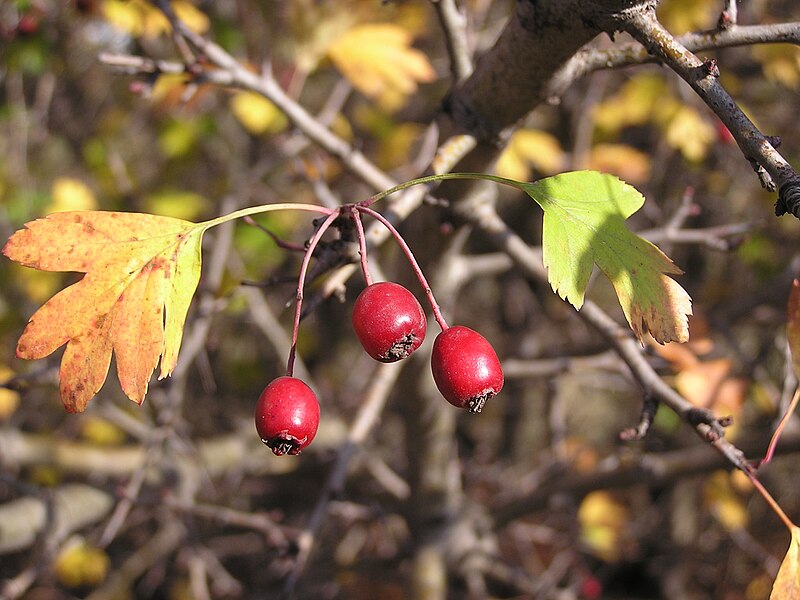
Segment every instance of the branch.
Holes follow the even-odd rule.
[[[705,445],[659,454],[645,454],[635,459],[603,462],[591,473],[566,473],[559,471],[551,478],[539,482],[535,489],[509,498],[492,509],[495,524],[500,528],[519,518],[545,508],[551,499],[559,494],[567,493],[580,497],[594,490],[618,488],[642,484],[654,487],[664,486],[679,479],[730,467],[730,463],[724,455],[712,452]],[[797,452],[800,448],[800,435],[782,438],[780,447],[782,452]],[[750,439],[742,443],[742,448],[749,453],[761,453],[768,440]]]
[[[546,95],[550,102],[556,102],[573,83],[585,75],[597,71],[658,62],[658,58],[652,55],[639,43],[631,42],[605,49],[589,48],[578,51],[553,77],[548,84]],[[800,45],[800,23],[783,23],[778,24],[743,26],[734,25],[713,31],[689,33],[677,38],[677,42],[692,52],[758,44],[788,43]]]
[[[459,10],[455,0],[431,0],[436,12],[443,32],[448,55],[450,59],[450,68],[454,82],[461,82],[471,74],[473,68],[470,51],[467,42],[467,34],[466,30],[467,20],[465,14]]]
[[[356,416],[345,441],[338,449],[335,461],[306,527],[299,535],[297,540],[298,550],[293,567],[284,585],[283,596],[292,597],[294,589],[309,559],[317,534],[327,515],[330,502],[342,492],[348,471],[349,464],[356,452],[364,443],[367,437],[378,421],[388,398],[397,379],[406,363],[378,364]]]
[[[599,332],[628,366],[632,374],[646,395],[656,399],[670,408],[683,420],[695,428],[696,432],[707,442],[714,446],[734,466],[746,472],[751,470],[743,452],[724,439],[724,423],[718,420],[709,410],[697,408],[667,384],[656,372],[643,354],[641,347],[629,329],[621,326],[595,303],[587,300],[577,314]],[[549,287],[546,271],[542,265],[540,255],[523,240],[499,217],[494,207],[484,203],[476,210],[461,209],[458,214],[483,231],[495,244],[512,258],[520,271],[537,281]]]
[[[654,9],[633,14],[625,23],[625,29],[653,55],[658,58],[684,79],[729,129],[746,158],[751,161],[762,180],[762,185],[770,191],[779,190],[779,199],[776,205],[776,214],[780,215],[790,211],[800,219],[800,176],[775,148],[777,144],[763,135],[743,112],[719,82],[719,70],[715,60],[701,60],[687,49],[666,30],[657,19]]]

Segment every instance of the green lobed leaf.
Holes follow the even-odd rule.
[[[544,211],[543,234],[543,259],[552,288],[577,308],[582,307],[589,278],[595,265],[608,277],[613,285],[626,318],[639,340],[648,330],[659,343],[688,341],[688,316],[692,314],[690,297],[684,289],[668,275],[683,273],[664,253],[653,244],[630,231],[624,221],[643,206],[644,197],[633,187],[613,176],[593,171],[578,171],[565,173],[520,186]]]

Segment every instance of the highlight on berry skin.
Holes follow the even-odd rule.
[[[445,399],[456,407],[468,409],[472,413],[480,413],[487,401],[501,391],[504,383],[504,376],[500,362],[493,348],[486,338],[470,328],[462,326],[454,326],[446,329],[439,334],[434,342],[431,359],[431,367],[434,380],[438,389]]]
[[[391,282],[380,282],[369,285],[360,293],[353,307],[352,318],[353,328],[364,350],[375,360],[386,363],[396,362],[407,357],[421,345],[425,338],[427,326],[425,312],[416,297],[407,289],[399,284]]]
[[[259,397],[255,411],[255,425],[261,440],[278,456],[286,454],[297,455],[313,441],[319,425],[320,409],[316,396],[309,386],[299,379],[291,376],[281,376],[269,383]]]

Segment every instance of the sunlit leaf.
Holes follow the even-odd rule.
[[[200,276],[201,240],[205,227],[183,220],[146,214],[89,211],[57,213],[29,223],[11,237],[3,249],[5,255],[20,264],[42,270],[86,273],[81,280],[56,294],[32,316],[17,345],[17,356],[26,359],[42,359],[66,343],[60,371],[60,388],[62,401],[69,412],[82,411],[104,383],[114,351],[120,383],[127,396],[138,403],[143,401],[151,376],[161,357],[161,377],[169,376],[176,364],[185,318]]]
[[[646,182],[650,178],[651,168],[651,159],[650,155],[625,144],[617,144],[605,143],[592,147],[588,162],[591,169],[616,175],[626,181],[634,183]]]
[[[520,129],[513,134],[497,163],[497,173],[502,176],[520,181],[526,181],[530,179],[532,174],[531,169],[535,169],[540,174],[551,175],[563,170],[565,159],[564,151],[559,142],[554,136],[546,132],[530,129]]]
[[[613,285],[628,323],[640,341],[648,330],[658,343],[688,340],[688,317],[691,313],[691,299],[684,289],[668,275],[683,272],[653,244],[631,232],[623,222],[643,205],[645,199],[636,189],[613,176],[592,171],[566,173],[521,186],[544,210],[543,237],[543,258],[551,285],[558,294],[578,308],[582,306],[590,275],[596,264]]]
[[[783,560],[774,583],[770,596],[770,600],[800,600],[800,528],[796,527],[792,527],[791,532],[791,540],[789,548]]]
[[[797,90],[800,85],[800,47],[788,44],[779,44],[775,45],[758,45],[753,47],[752,51],[757,60],[761,61],[764,74],[767,79],[778,82],[788,88]]]
[[[102,549],[89,545],[84,541],[76,538],[61,550],[55,560],[54,571],[60,582],[67,587],[74,588],[85,586],[96,586],[104,580],[110,567],[110,560],[108,556]]]
[[[667,0],[660,3],[658,14],[661,21],[672,33],[677,35],[695,30],[706,30],[712,28],[719,14],[719,3],[715,0]]]
[[[578,510],[578,518],[581,528],[581,540],[596,554],[609,563],[620,559],[621,539],[625,525],[629,522],[630,516],[628,508],[620,502],[608,491],[595,491],[588,494],[582,501]]]
[[[267,99],[256,93],[244,91],[238,93],[231,98],[230,104],[233,115],[249,132],[257,135],[265,133],[275,133],[285,130],[288,125],[288,120],[285,114]]]
[[[667,143],[681,152],[685,159],[694,162],[702,160],[706,155],[710,146],[716,139],[716,131],[712,123],[707,120],[693,107],[681,105],[662,123]]]
[[[725,471],[717,471],[709,477],[704,486],[704,500],[711,513],[726,529],[731,530],[743,529],[748,525],[749,519],[745,503],[732,484],[732,474]]]
[[[133,37],[140,37],[153,38],[170,31],[170,25],[164,14],[153,5],[145,0],[104,0],[102,7],[104,16],[111,24],[124,31]],[[174,0],[170,3],[176,15],[188,28],[198,33],[203,33],[208,30],[210,23],[208,17],[187,0]]]
[[[352,84],[365,95],[377,101],[382,108],[389,111],[398,110],[405,102],[406,98],[416,91],[419,83],[433,81],[435,73],[425,54],[411,46],[412,33],[394,24],[377,23],[358,25],[348,30],[328,47],[328,55],[333,63]]]
[[[52,186],[52,201],[45,211],[48,213],[71,211],[92,210],[97,207],[97,203],[93,193],[86,184],[79,180],[66,177],[60,177],[55,180]]]

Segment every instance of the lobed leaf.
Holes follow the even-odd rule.
[[[558,295],[578,308],[582,306],[590,275],[595,265],[608,277],[614,287],[626,319],[639,340],[648,330],[659,343],[688,341],[688,316],[692,313],[690,297],[682,287],[668,275],[683,273],[666,255],[653,244],[630,231],[623,222],[643,205],[644,197],[634,188],[614,176],[593,171],[581,171],[562,174],[519,186],[543,208],[543,258],[551,285]]]
[[[800,528],[796,527],[792,527],[791,532],[791,540],[789,548],[780,567],[770,595],[770,600],[800,600]]]
[[[2,251],[11,260],[39,270],[85,273],[81,280],[56,294],[31,317],[17,344],[17,356],[24,359],[41,359],[66,344],[60,367],[60,392],[63,403],[69,412],[81,412],[105,382],[113,350],[122,389],[131,400],[142,403],[152,374],[161,359],[160,379],[168,375],[175,369],[186,315],[200,276],[202,235],[207,227],[183,220],[146,214],[93,211],[73,211],[53,214],[31,222],[11,236]]]

